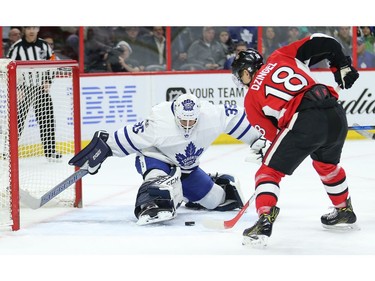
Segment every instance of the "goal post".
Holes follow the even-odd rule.
[[[39,197],[73,173],[79,168],[70,166],[67,161],[81,150],[80,101],[79,68],[77,61],[69,60],[39,61],[15,61],[8,59],[0,59],[0,202],[0,227],[11,227],[13,231],[20,229],[21,225],[23,208],[27,208],[20,200],[20,190],[26,191],[34,197]],[[45,207],[82,207],[82,182],[80,180],[49,202]]]

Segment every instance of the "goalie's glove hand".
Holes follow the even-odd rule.
[[[350,57],[346,57],[346,62],[344,63],[339,67],[332,67],[331,69],[333,72],[336,83],[340,86],[341,89],[348,89],[352,87],[355,81],[359,78],[359,74],[357,70],[351,65],[351,61]]]
[[[106,131],[97,131],[88,145],[71,159],[68,164],[80,167],[87,170],[90,174],[96,174],[100,168],[102,163],[106,160],[107,157],[112,156],[112,152],[110,148],[106,143],[108,139],[109,135]]]
[[[252,162],[257,164],[261,164],[266,153],[271,144],[271,142],[267,140],[263,137],[261,137],[256,140],[250,145],[250,152],[246,158],[245,159],[246,162]]]

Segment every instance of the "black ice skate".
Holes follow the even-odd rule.
[[[243,240],[242,245],[260,246],[266,246],[268,238],[272,235],[272,227],[281,209],[275,206],[271,208],[269,213],[265,213],[261,214],[257,222],[250,228],[244,230],[243,235]]]
[[[142,206],[142,209],[139,215],[137,223],[139,225],[143,225],[155,223],[173,219],[176,215],[176,211],[171,208],[160,208],[157,204],[153,203],[150,203],[145,206]]]
[[[321,221],[324,228],[328,229],[341,230],[359,230],[359,228],[355,223],[357,219],[352,207],[350,198],[349,197],[346,201],[346,207],[337,208],[335,207],[332,212],[326,214],[321,217]]]

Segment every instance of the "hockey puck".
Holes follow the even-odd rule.
[[[194,226],[195,225],[195,221],[186,221],[185,224],[185,226]]]

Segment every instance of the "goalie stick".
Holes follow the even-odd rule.
[[[375,133],[372,133],[368,131],[366,126],[362,126],[358,125],[360,124],[354,123],[352,127],[349,127],[354,130],[359,134],[365,137],[366,138],[373,140],[375,140]],[[370,130],[372,127],[373,126],[369,126]]]
[[[40,198],[36,198],[31,195],[28,191],[20,189],[20,196],[21,202],[32,209],[37,209],[41,207],[47,203],[63,191],[83,177],[87,174],[88,174],[88,170],[83,166],[84,167],[78,170],[47,192]]]
[[[212,229],[229,229],[234,227],[234,226],[240,219],[246,211],[250,204],[254,201],[255,197],[255,193],[254,193],[237,214],[235,217],[229,220],[221,221],[223,220],[203,220],[202,223],[205,227]]]

